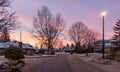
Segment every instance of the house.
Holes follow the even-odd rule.
[[[68,46],[64,48],[63,51],[68,52],[74,51],[74,48],[69,46]]]
[[[104,44],[105,52],[110,52],[112,48],[115,48],[117,46],[113,45],[113,41],[111,40],[104,40]],[[94,52],[102,52],[102,50],[103,40],[99,40],[95,42],[94,42],[93,46],[94,44]]]
[[[26,55],[35,55],[36,54],[36,50],[38,50],[32,46],[32,45],[24,43],[22,43],[22,47]],[[12,45],[13,46],[17,46],[18,48],[19,44],[19,41],[13,40],[15,41],[12,41],[4,43],[0,43],[0,52],[3,52],[4,50],[5,49]]]

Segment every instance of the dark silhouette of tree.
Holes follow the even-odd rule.
[[[5,27],[2,32],[1,34],[0,41],[1,42],[5,43],[3,42],[9,42],[10,40],[10,36],[8,31],[6,27]]]
[[[85,39],[85,43],[84,44],[90,45],[95,42],[98,38],[99,36],[99,32],[91,30],[92,29],[88,29],[86,32],[88,33],[85,34],[85,38],[83,39]]]
[[[80,53],[81,49],[81,45],[79,41],[78,41],[75,46],[74,52],[79,53]]]
[[[83,23],[84,22],[78,21],[74,23],[70,26],[69,30],[69,34],[70,38],[74,41],[75,45],[76,43],[74,51],[77,53],[80,53],[82,49],[81,48],[81,44],[84,42],[86,33],[87,33],[88,27]]]
[[[8,13],[10,12],[6,9],[5,8],[10,6],[11,1],[9,0],[0,0],[0,37],[1,35],[0,40],[1,42],[5,42],[10,41],[10,38],[9,31],[14,30],[19,27],[18,24],[17,19],[17,15],[16,17],[15,13]]]
[[[71,47],[72,48],[76,47],[75,46],[72,42]]]
[[[82,43],[83,39],[84,41],[85,34],[88,28],[87,27],[83,22],[79,21],[74,23],[70,26],[69,30],[69,34],[70,38],[74,41],[75,44],[78,42]]]
[[[14,29],[18,28],[17,16],[16,17],[15,13],[9,13],[6,9],[2,9],[2,11],[0,13],[0,31],[1,31],[5,28],[7,28],[7,30],[16,30]]]
[[[0,7],[6,7],[10,6],[10,0],[0,0]]]
[[[66,47],[70,47],[71,46],[67,43]]]
[[[85,33],[84,41],[84,45],[88,46],[87,47],[86,51],[86,55],[88,55],[88,52],[93,50],[91,49],[93,48],[92,45],[98,38],[99,36],[99,32],[94,31],[90,29],[86,29],[88,30],[86,32],[88,33]]]
[[[114,33],[114,35],[112,39],[114,40],[112,40],[113,42],[114,48],[112,48],[110,53],[107,57],[108,59],[113,60],[118,60],[119,62],[120,58],[120,19],[118,19],[118,20],[115,24],[114,29],[113,27]]]
[[[114,44],[117,45],[117,49],[120,49],[120,20],[119,18],[115,25],[113,29],[114,31],[114,35],[113,39],[115,40]]]
[[[53,45],[56,41],[57,40],[59,35],[60,35],[64,28],[64,23],[63,19],[62,19],[60,14],[58,14],[55,16],[53,16],[48,8],[49,7],[44,6],[43,6],[40,11],[40,8],[37,12],[37,14],[34,18],[34,24],[33,22],[34,30],[35,31],[33,31],[36,36],[36,37],[40,37],[44,43],[48,47],[48,51],[50,54],[51,50],[51,49]]]
[[[82,45],[86,45],[83,47],[86,47],[86,51],[87,49],[88,51],[87,47],[88,49],[92,44],[98,37],[99,36],[99,32],[94,31],[88,28],[83,22],[79,21],[78,21],[74,23],[70,26],[69,31],[69,35],[72,40],[73,40],[76,45],[79,43],[80,43],[80,46],[80,47],[79,47],[75,47],[75,48],[79,48],[78,51],[79,50],[83,50],[81,49],[80,48],[81,47],[81,48],[83,48]],[[78,49],[74,49],[76,50]],[[85,48],[84,48],[84,49],[85,49]]]

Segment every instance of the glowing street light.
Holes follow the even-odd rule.
[[[106,16],[107,14],[104,10],[101,14],[101,16]]]
[[[105,47],[104,36],[104,15],[105,17],[107,13],[104,11],[101,13],[102,19],[103,28],[102,26],[103,29],[102,30],[103,35],[102,33],[103,37],[102,35],[103,38],[102,43],[102,47],[103,59],[106,58],[104,56],[105,50],[104,52]]]

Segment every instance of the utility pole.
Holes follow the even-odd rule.
[[[22,34],[20,29],[20,38],[19,47],[22,48]]]

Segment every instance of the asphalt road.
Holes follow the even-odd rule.
[[[81,60],[75,55],[68,55],[64,54],[60,54],[54,57],[51,57],[46,60],[42,62],[37,64],[37,65],[30,69],[31,70],[26,72],[107,72],[105,71],[104,71],[96,67]]]

